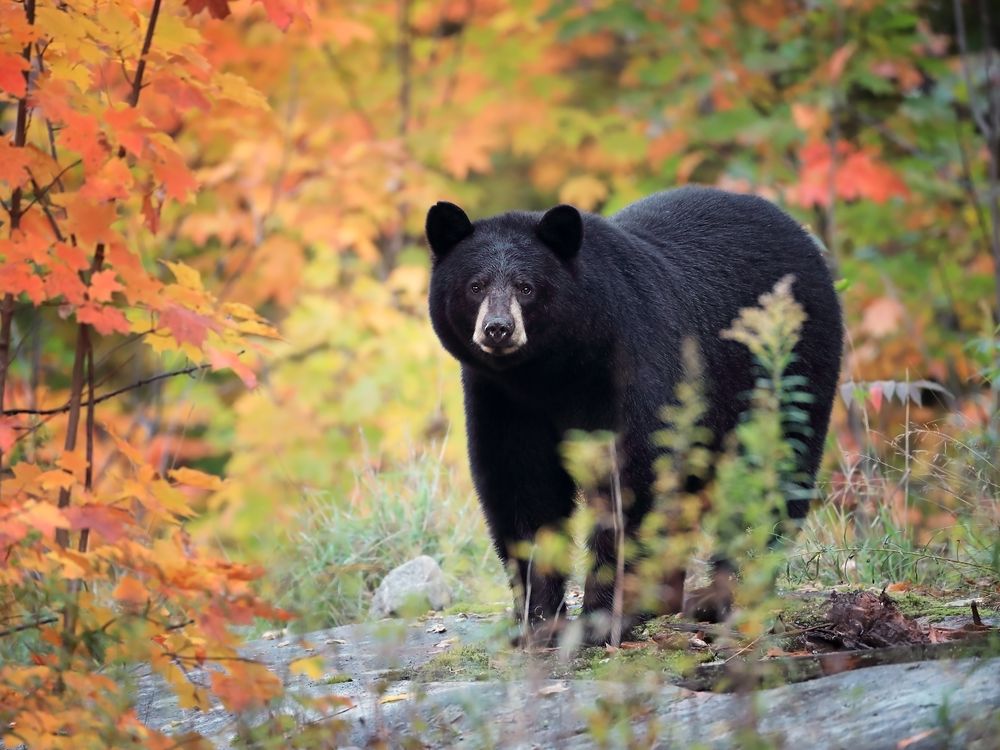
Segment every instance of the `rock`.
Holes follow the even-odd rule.
[[[370,613],[373,618],[382,618],[401,611],[405,606],[429,608],[439,610],[447,606],[451,601],[451,595],[440,567],[434,559],[426,555],[422,555],[390,571],[382,581],[375,593],[371,606]]]
[[[514,670],[507,679],[471,682],[410,682],[418,667],[441,655],[432,647],[441,637],[398,621],[343,626],[305,636],[311,644],[332,644],[320,649],[328,668],[352,680],[316,680],[287,672],[287,663],[305,655],[304,646],[279,647],[275,641],[251,641],[240,653],[283,675],[289,697],[278,709],[302,726],[320,719],[303,699],[338,699],[332,710],[342,729],[335,746],[364,748],[380,742],[394,747],[419,741],[429,749],[490,747],[514,748],[555,747],[585,750],[610,744],[594,734],[594,717],[601,713],[615,718],[613,737],[630,736],[636,746],[644,738],[654,747],[743,748],[750,731],[776,747],[933,750],[966,747],[984,750],[997,748],[996,731],[1000,717],[1000,656],[883,665],[826,676],[806,682],[756,691],[749,694],[695,692],[658,681],[627,679],[617,682],[546,677],[539,669],[539,657],[507,652],[508,664],[531,669],[529,678]],[[138,719],[178,737],[190,731],[202,733],[218,749],[241,746],[232,736],[240,719],[215,703],[209,710],[182,709],[166,681],[144,666],[132,679]],[[444,617],[445,627],[464,645],[480,645],[491,651],[506,642],[506,623]],[[187,677],[200,684],[210,679],[205,668],[194,667]],[[241,718],[252,725],[267,720],[267,712]],[[393,696],[410,696],[382,704],[388,685]]]

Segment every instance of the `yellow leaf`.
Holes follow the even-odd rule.
[[[72,486],[76,481],[73,475],[60,469],[46,471],[36,479],[43,489],[53,489],[55,488],[66,489]]]
[[[608,191],[607,187],[601,180],[589,175],[584,175],[572,178],[563,185],[559,194],[561,202],[574,205],[584,210],[592,210],[602,201],[606,198]]]
[[[186,467],[170,470],[169,475],[175,482],[197,488],[215,491],[221,489],[223,485],[222,479],[217,476],[212,475]]]
[[[382,697],[379,702],[382,704],[388,704],[408,700],[412,698],[412,693],[398,693],[400,694],[389,695]]]
[[[234,318],[244,320],[254,320],[260,322],[266,322],[264,318],[259,315],[253,308],[243,303],[231,302],[223,304],[222,309],[226,314]]]
[[[167,53],[179,52],[185,48],[197,46],[202,42],[202,38],[198,30],[183,22],[181,18],[171,13],[167,13],[159,15],[156,26],[156,45],[158,50]]]
[[[203,287],[199,272],[182,262],[162,261],[168,267],[177,281],[181,286],[194,291],[202,291]]]
[[[270,338],[280,338],[280,335],[276,329],[270,326],[254,320],[242,320],[236,326],[236,330],[244,334],[253,335],[257,335]]]
[[[216,76],[216,81],[219,86],[219,93],[221,98],[227,99],[242,105],[265,110],[271,109],[267,100],[258,90],[252,87],[243,77],[229,73],[223,73]]]
[[[320,679],[323,675],[323,662],[322,658],[317,656],[297,659],[290,663],[289,668],[292,674],[304,675],[314,680]]]
[[[61,566],[60,574],[63,578],[72,580],[85,578],[93,572],[86,555],[68,549],[56,549],[47,556]]]
[[[179,516],[187,517],[195,515],[183,493],[162,480],[157,480],[150,485],[151,494],[159,501],[163,508]]]
[[[115,443],[118,450],[121,453],[134,465],[141,465],[145,463],[141,453],[107,427],[106,429]]]

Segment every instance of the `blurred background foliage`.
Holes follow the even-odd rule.
[[[959,555],[947,530],[968,528],[995,535],[998,515],[997,176],[1000,153],[1000,65],[989,47],[1000,39],[1000,13],[989,2],[930,0],[513,0],[300,0],[290,3],[284,31],[268,20],[264,2],[166,2],[175,19],[153,43],[188,45],[225,74],[233,104],[209,107],[190,91],[151,87],[140,102],[143,113],[174,139],[198,186],[189,200],[142,207],[157,229],[131,237],[144,262],[184,261],[220,301],[245,303],[276,326],[281,338],[247,347],[240,359],[254,371],[256,388],[216,374],[161,381],[102,407],[103,417],[160,471],[182,464],[226,477],[223,487],[196,501],[200,516],[187,525],[197,541],[266,566],[265,590],[318,626],[362,617],[372,586],[389,567],[423,551],[438,556],[463,597],[505,600],[502,574],[492,555],[467,474],[458,370],[430,331],[425,302],[429,264],[421,233],[426,207],[440,199],[456,201],[475,218],[514,208],[541,209],[562,201],[607,214],[653,191],[693,182],[764,195],[790,211],[826,245],[838,279],[850,335],[844,374],[854,406],[838,403],[824,485],[831,502],[809,538],[815,550],[848,548],[869,537],[884,547],[886,523],[905,547]],[[72,330],[49,309],[20,304],[13,323],[20,350],[12,365],[6,407],[65,397],[73,354]],[[170,354],[114,334],[100,341],[100,376],[110,388],[185,363],[183,352]],[[884,384],[922,380],[943,386],[951,397],[893,398]],[[828,564],[835,580],[853,571],[838,557]],[[33,449],[25,444],[3,458],[15,463]],[[892,567],[862,572],[873,577],[898,575]]]

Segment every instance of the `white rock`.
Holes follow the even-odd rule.
[[[428,556],[422,555],[390,571],[382,581],[376,591],[371,604],[370,615],[376,619],[386,617],[400,610],[409,602],[423,598],[432,609],[441,610],[451,602],[451,594],[445,581],[443,573],[435,560]]]

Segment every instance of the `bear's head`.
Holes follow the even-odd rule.
[[[559,316],[569,307],[559,302],[560,297],[573,293],[574,264],[583,242],[584,222],[578,209],[564,204],[543,213],[513,212],[472,223],[462,209],[452,203],[440,202],[430,208],[426,222],[426,234],[433,257],[430,297],[431,323],[446,349],[463,362],[481,364],[494,369],[504,369],[546,353],[565,327]]]

